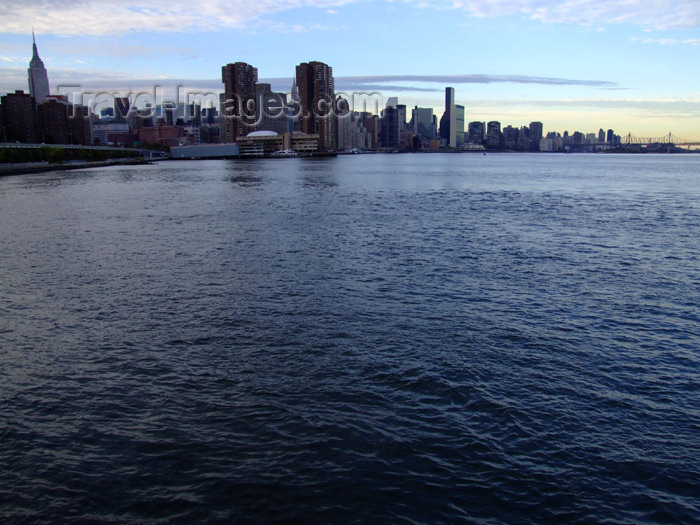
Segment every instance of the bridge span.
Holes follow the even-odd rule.
[[[671,131],[669,134],[659,137],[644,138],[633,136],[629,133],[625,136],[621,137],[621,145],[624,146],[666,146],[670,149],[672,147],[683,147],[700,146],[700,141],[694,140],[684,139],[674,135]]]

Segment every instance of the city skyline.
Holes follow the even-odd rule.
[[[600,127],[640,136],[660,136],[669,133],[689,139],[700,139],[700,74],[698,70],[700,6],[696,1],[667,2],[663,0],[621,2],[613,0],[593,9],[583,9],[580,2],[563,1],[551,8],[539,0],[433,3],[430,7],[412,1],[363,3],[351,1],[319,2],[300,0],[264,2],[251,6],[233,2],[229,11],[215,1],[203,11],[189,14],[181,2],[150,3],[148,9],[138,3],[100,4],[103,16],[89,17],[97,5],[62,3],[62,7],[40,9],[34,2],[16,8],[3,0],[0,4],[4,20],[0,35],[0,94],[26,88],[27,65],[31,57],[31,28],[33,24],[43,60],[50,73],[52,92],[63,86],[79,85],[84,89],[121,91],[153,88],[156,84],[167,90],[179,85],[195,89],[223,91],[219,73],[222,64],[242,61],[258,67],[261,82],[269,82],[273,90],[289,92],[299,62],[323,61],[333,67],[337,92],[380,92],[385,98],[396,96],[408,107],[431,107],[438,116],[443,112],[445,86],[454,86],[456,103],[465,106],[465,122],[498,120],[516,126],[535,120],[544,121],[545,131],[596,132]],[[80,5],[81,17],[74,11]]]

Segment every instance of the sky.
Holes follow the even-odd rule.
[[[222,92],[221,66],[242,60],[258,68],[260,81],[270,81],[276,91],[290,92],[296,64],[316,60],[332,65],[338,93],[370,95],[373,102],[397,95],[400,104],[434,108],[439,119],[444,109],[444,87],[455,87],[457,103],[465,106],[465,121],[496,121],[518,127],[541,120],[545,131],[596,133],[601,128],[638,137],[657,137],[669,135],[700,142],[700,0],[328,0],[210,0],[203,4],[180,0],[22,0],[0,0],[0,94],[27,88],[27,68],[32,52],[32,29],[54,93],[63,93],[86,100],[98,93],[128,94],[143,90],[173,98],[179,85],[183,94]]]

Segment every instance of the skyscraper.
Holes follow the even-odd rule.
[[[467,138],[469,144],[479,145],[483,144],[485,135],[485,131],[486,127],[484,122],[476,121],[471,121],[468,126],[468,140]]]
[[[457,110],[455,102],[454,88],[448,86],[445,90],[445,111],[440,122],[440,137],[445,140],[445,144],[449,147],[457,147]]]
[[[50,93],[48,75],[43,62],[39,56],[35,39],[34,32],[32,32],[33,40],[33,55],[29,64],[28,75],[29,93],[34,99],[36,103],[42,102]]]
[[[496,121],[489,121],[487,127],[486,146],[490,148],[501,148],[501,135],[500,122]]]
[[[380,120],[380,131],[379,140],[381,147],[395,149],[399,147],[400,141],[400,113],[398,101],[397,97],[390,97],[387,102],[386,108],[382,112]]]
[[[376,149],[379,144],[380,127],[378,115],[374,115],[367,112],[363,112],[359,114],[363,124],[363,125],[367,131],[370,136],[370,149]]]
[[[434,138],[432,126],[433,118],[433,108],[421,108],[416,106],[413,110],[412,114],[413,130],[414,133],[423,137],[430,139]]]
[[[294,78],[293,81],[290,96],[290,102],[293,103],[298,103],[299,101],[299,91],[296,82],[296,78]]]
[[[125,122],[129,113],[131,105],[130,102],[129,97],[114,97],[114,115],[116,120],[120,122]]]
[[[456,147],[459,147],[463,145],[465,141],[465,129],[464,125],[465,119],[465,109],[463,105],[455,105],[456,111],[456,118],[455,122],[456,126]]]
[[[279,93],[273,92],[269,83],[258,83],[256,86],[256,103],[257,121],[255,127],[256,131],[273,131],[279,134],[282,134],[289,131],[286,97],[285,93]]]
[[[254,125],[256,120],[255,103],[255,85],[258,79],[258,69],[244,62],[236,62],[222,67],[222,81],[224,85],[223,102],[221,110],[223,120],[224,142],[236,142],[236,137],[245,136]]]
[[[531,149],[535,151],[539,151],[539,145],[540,141],[543,137],[543,122],[535,121],[530,123],[529,129],[530,135],[530,139]]]
[[[299,130],[305,133],[319,135],[319,149],[323,151],[331,151],[337,149],[337,118],[334,107],[335,97],[333,71],[331,66],[321,62],[314,61],[307,63],[302,63],[296,66],[296,83],[299,94]]]
[[[509,125],[502,129],[503,145],[507,150],[515,150],[519,138],[520,132],[518,128],[511,125]]]

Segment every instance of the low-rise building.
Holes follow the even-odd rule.
[[[7,142],[37,143],[37,135],[36,108],[33,98],[30,94],[25,94],[22,90],[18,90],[13,93],[8,93],[0,98],[0,111],[2,112],[3,132],[3,140]]]
[[[111,118],[103,119],[92,125],[92,142],[96,145],[106,145],[110,144],[109,135],[112,134],[129,133],[129,125],[125,122],[118,122]]]
[[[171,158],[176,159],[196,159],[219,158],[227,158],[238,157],[240,153],[239,143],[229,143],[227,144],[211,144],[193,145],[177,146],[170,149]]]
[[[148,127],[138,130],[139,140],[140,144],[156,144],[168,146],[176,146],[180,145],[180,140],[184,135],[184,130],[178,126],[158,125],[156,126]]]
[[[240,147],[240,156],[244,158],[247,157],[266,157],[271,156],[276,152],[284,150],[292,150],[301,155],[310,155],[319,151],[319,138],[318,134],[290,133],[279,134],[272,131],[257,131],[248,134],[244,137],[240,137],[236,140]]]

